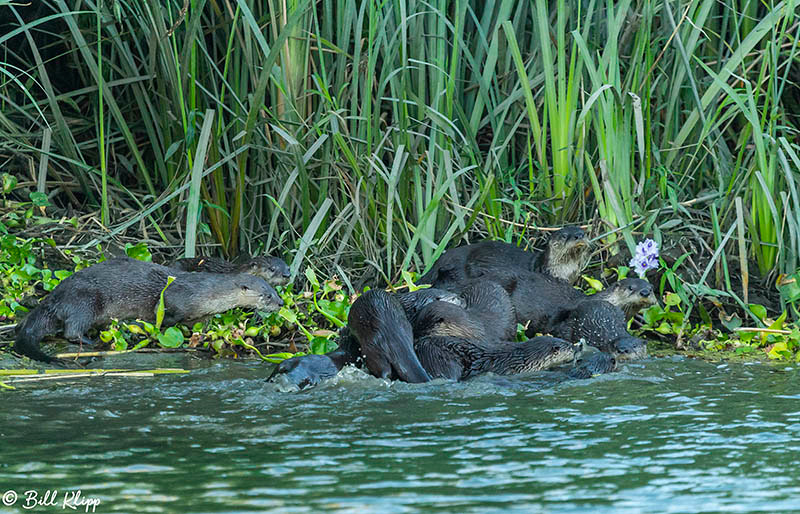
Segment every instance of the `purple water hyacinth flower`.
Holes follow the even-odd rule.
[[[658,255],[658,245],[653,239],[647,239],[637,244],[634,257],[631,260],[629,264],[634,270],[640,278],[644,277],[646,271],[650,269],[654,269],[659,266]]]

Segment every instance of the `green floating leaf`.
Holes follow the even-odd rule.
[[[311,354],[321,355],[325,354],[338,348],[338,345],[334,342],[325,337],[316,336],[312,339],[309,345]]]
[[[184,341],[184,337],[182,332],[176,327],[170,327],[164,332],[158,335],[158,340],[160,344],[164,347],[169,348],[176,348],[181,346]]]
[[[675,306],[679,305],[681,301],[679,296],[675,293],[669,292],[671,293],[667,293],[664,299],[665,304],[669,306]]]
[[[768,356],[773,359],[790,358],[792,355],[787,346],[786,342],[777,342],[768,353]]]

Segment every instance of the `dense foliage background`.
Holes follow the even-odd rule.
[[[593,222],[593,232],[610,254],[628,255],[642,233],[662,242],[668,265],[684,266],[673,286],[686,299],[727,297],[744,306],[753,283],[781,293],[783,308],[800,296],[796,280],[800,247],[800,162],[797,135],[800,90],[797,83],[798,24],[796,2],[622,0],[441,1],[269,0],[40,0],[25,6],[2,0],[0,4],[0,163],[29,190],[45,193],[56,209],[96,212],[109,237],[126,233],[180,247],[191,256],[199,243],[217,243],[223,256],[263,251],[288,257],[295,273],[303,263],[340,275],[348,286],[365,277],[396,280],[401,269],[424,269],[446,247],[478,233],[512,240],[536,227]]]

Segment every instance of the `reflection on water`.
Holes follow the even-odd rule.
[[[484,377],[465,383],[440,381],[419,385],[386,382],[351,369],[315,390],[297,391],[285,385],[263,383],[270,368],[256,363],[177,361],[155,364],[198,368],[188,375],[151,378],[97,378],[69,383],[26,385],[2,396],[0,491],[81,490],[81,495],[100,499],[96,512],[231,512],[339,510],[365,512],[436,510],[446,511],[603,512],[775,512],[800,510],[800,461],[800,381],[797,370],[766,365],[716,364],[673,358],[626,364],[620,372],[588,380],[566,382],[555,372],[521,377]],[[61,508],[41,507],[31,512],[52,512]]]

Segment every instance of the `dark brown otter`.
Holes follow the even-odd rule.
[[[644,341],[630,335],[627,331],[627,323],[625,314],[621,308],[601,299],[594,299],[590,298],[580,303],[573,309],[565,313],[562,319],[556,322],[549,332],[554,336],[571,341],[576,341],[583,339],[589,344],[604,352],[612,354],[619,360],[628,360],[646,357],[647,350]]]
[[[154,321],[161,294],[167,284],[167,277],[174,276],[174,280],[164,292],[165,316],[162,324],[168,326],[180,322],[197,320],[209,315],[238,307],[242,307],[273,311],[283,304],[275,290],[261,278],[246,274],[188,273],[156,264],[125,258],[115,258],[86,268],[63,280],[24,320],[18,330],[15,347],[18,352],[31,358],[52,363],[53,358],[41,351],[39,343],[43,337],[62,332],[65,339],[91,344],[85,334],[90,328],[108,323],[112,318]]]
[[[617,360],[613,354],[605,352],[595,352],[584,358],[567,371],[567,377],[575,379],[587,379],[601,374],[613,372],[617,366]]]
[[[429,381],[430,377],[423,368],[414,352],[412,328],[400,302],[395,296],[375,288],[363,294],[352,304],[348,317],[348,327],[359,343],[361,352],[369,370],[374,376],[381,378],[399,379],[408,382],[416,383]]]
[[[552,234],[544,251],[530,252],[511,244],[500,241],[485,241],[449,249],[436,261],[431,269],[417,281],[421,283],[430,283],[435,287],[456,291],[464,281],[473,278],[491,278],[498,274],[505,274],[512,270],[541,272],[572,283],[577,279],[588,261],[589,247],[585,233],[578,227],[565,227]]]
[[[175,261],[170,267],[188,272],[235,273],[246,273],[260,277],[267,281],[271,286],[288,285],[291,274],[288,266],[281,258],[269,256],[255,256],[240,264],[232,263],[216,257],[204,257],[182,258]]]
[[[461,292],[461,297],[464,301],[466,311],[470,319],[476,323],[482,328],[484,337],[488,342],[499,341],[511,341],[515,339],[517,328],[516,314],[510,297],[500,284],[490,280],[473,280],[465,284]]]
[[[268,380],[275,380],[279,375],[286,374],[288,380],[301,388],[318,384],[323,380],[334,377],[345,365],[351,364],[360,367],[365,358],[362,352],[358,341],[346,325],[339,332],[337,339],[338,348],[322,356],[316,355],[301,356],[289,359],[276,366]],[[400,303],[408,319],[412,319],[417,311],[433,301],[444,301],[463,306],[464,302],[457,294],[448,291],[432,288],[426,288],[410,292],[398,293],[394,295]]]
[[[522,343],[491,341],[485,341],[480,326],[470,319],[465,310],[455,305],[442,302],[433,302],[420,311],[415,319],[414,330],[416,337],[414,348],[425,370],[434,378],[446,378],[456,380],[463,380],[488,372],[505,375],[536,371],[559,365],[574,360],[575,347],[564,340],[546,336],[537,337]]]
[[[317,355],[313,354],[295,357],[285,360],[276,366],[267,381],[275,381],[279,376],[284,375],[288,381],[301,389],[319,384],[321,381],[335,377],[346,363],[341,352],[331,352],[324,355]]]
[[[468,254],[465,266],[466,276],[470,278],[489,277],[499,274],[503,274],[512,269],[537,272],[549,275],[572,284],[577,280],[588,262],[590,249],[586,235],[578,226],[567,226],[553,233],[549,239],[545,251],[533,252],[525,251],[521,248],[498,241],[488,242],[494,244],[479,244]]]
[[[631,317],[642,308],[655,302],[652,286],[645,280],[633,278],[624,279],[593,295],[589,296],[562,281],[541,273],[514,274],[504,280],[503,285],[510,293],[517,315],[518,322],[529,325],[526,333],[529,337],[537,333],[549,333],[554,324],[563,320],[569,312],[586,299],[603,300],[619,307]]]
[[[417,312],[426,305],[434,301],[442,301],[455,304],[464,307],[464,300],[456,293],[442,289],[434,288],[423,288],[413,291],[398,293],[395,296],[400,302],[409,320],[413,319]]]

